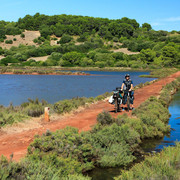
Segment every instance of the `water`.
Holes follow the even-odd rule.
[[[150,152],[154,151],[158,152],[162,150],[164,147],[173,146],[174,146],[176,141],[180,141],[180,91],[179,91],[173,96],[173,100],[172,100],[170,105],[169,106],[169,111],[171,115],[170,119],[169,120],[169,125],[171,126],[171,130],[169,134],[165,135],[162,139],[155,140],[151,140],[144,144],[143,148],[146,152]]]
[[[180,91],[173,96],[173,99],[170,105],[169,106],[169,111],[171,115],[170,119],[169,120],[169,124],[171,127],[171,132],[167,135],[166,135],[161,139],[157,139],[147,140],[147,141],[143,143],[142,147],[145,152],[155,152],[153,151],[159,152],[165,147],[170,146],[174,146],[176,141],[180,141]],[[91,178],[92,176],[92,180],[113,180],[113,177],[119,176],[121,171],[120,172],[120,168],[95,168],[95,169],[87,173]]]
[[[125,74],[129,73],[135,85],[149,81],[153,80],[153,78],[140,78],[139,75],[145,74],[149,74],[149,72],[111,72],[85,71],[88,73],[92,74],[92,76],[73,76],[75,75],[70,76],[64,75],[0,75],[0,105],[8,106],[11,102],[15,105],[19,105],[24,102],[26,102],[28,98],[34,99],[37,98],[40,100],[44,99],[50,103],[54,103],[60,100],[73,98],[78,96],[81,97],[85,96],[86,97],[95,97],[106,92],[110,92],[116,87],[121,85]]]

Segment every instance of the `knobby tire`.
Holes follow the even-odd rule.
[[[118,101],[116,97],[115,102],[115,113],[119,112],[118,111]]]
[[[127,110],[129,113],[130,107],[130,97],[128,95],[127,100]]]

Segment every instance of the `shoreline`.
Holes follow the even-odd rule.
[[[81,111],[70,116],[63,116],[65,117],[60,116],[54,117],[54,119],[48,123],[43,123],[38,129],[37,127],[33,129],[25,129],[25,130],[21,132],[17,132],[17,127],[15,127],[16,131],[11,134],[12,133],[7,134],[6,132],[2,133],[0,138],[0,142],[3,146],[0,150],[0,155],[5,155],[3,156],[9,157],[13,150],[14,154],[13,160],[17,161],[24,157],[27,151],[27,148],[32,141],[33,141],[35,133],[36,134],[43,134],[48,128],[50,131],[54,131],[58,129],[62,129],[66,127],[67,126],[72,126],[78,128],[80,132],[82,131],[86,131],[90,130],[93,125],[97,123],[96,119],[97,115],[103,111],[104,110],[108,111],[114,116],[112,117],[116,117],[119,115],[124,113],[122,112],[115,114],[114,115],[114,111],[111,111],[115,108],[110,104],[106,102],[108,101],[100,101],[100,102],[88,108],[88,116],[87,113],[87,109],[85,109]],[[169,76],[164,79],[159,80],[156,82],[148,86],[144,86],[144,87],[137,90],[135,96],[136,94],[135,108],[140,106],[139,105],[150,97],[153,96],[158,96],[160,91],[161,91],[162,87],[171,82],[176,78],[180,76],[180,71]],[[9,148],[10,144],[11,146],[12,144],[11,149],[10,151]],[[9,142],[7,143],[3,144],[5,143],[3,142]],[[147,93],[142,93],[145,92]],[[22,143],[23,140],[23,145]]]
[[[86,73],[39,73],[35,72],[31,73],[18,73],[10,72],[6,72],[4,73],[0,73],[0,75],[68,75],[83,76],[90,76],[90,74]]]

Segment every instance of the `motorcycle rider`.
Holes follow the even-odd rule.
[[[127,101],[128,90],[130,93],[130,99],[131,109],[134,109],[133,103],[134,97],[134,92],[132,91],[133,89],[133,82],[130,78],[130,76],[131,75],[127,74],[126,73],[125,78],[123,81],[121,88],[121,90],[124,90],[125,88],[124,95],[123,100],[124,98],[123,103],[125,105]]]

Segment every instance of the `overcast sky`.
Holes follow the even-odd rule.
[[[0,0],[0,20],[11,21],[17,21],[20,17],[22,18],[28,14],[33,15],[38,12],[41,14],[52,15],[62,14],[81,15],[86,16],[99,17],[113,19],[120,19],[123,17],[127,17],[132,19],[136,19],[138,23],[142,24],[142,23],[146,22],[152,25],[153,29],[158,30],[165,30],[169,31],[174,30],[180,31],[180,0]]]

